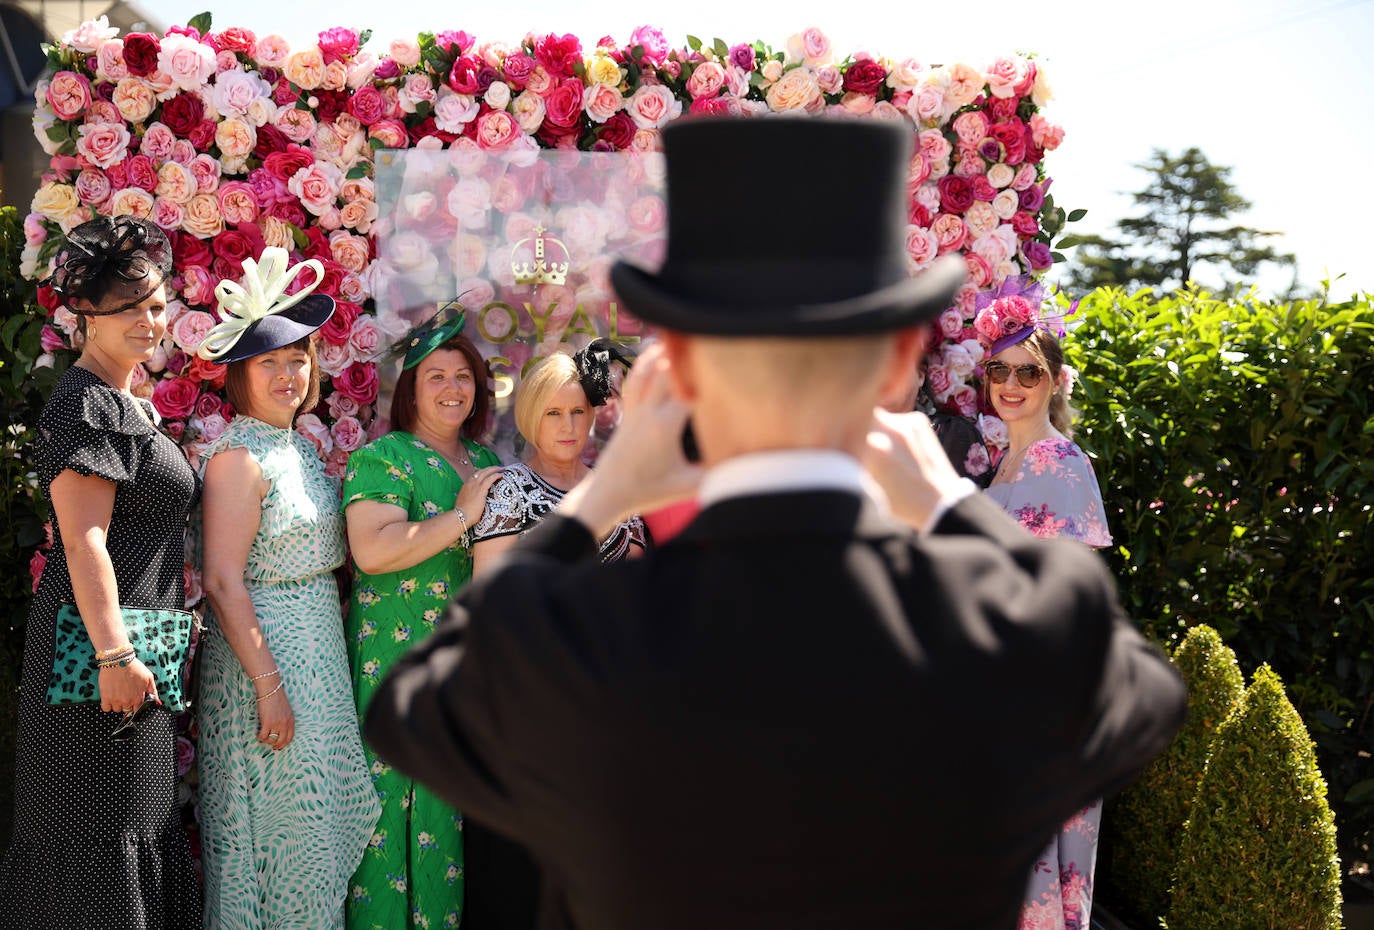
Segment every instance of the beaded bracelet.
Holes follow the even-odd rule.
[[[126,642],[125,644],[109,649],[96,651],[95,656],[97,662],[101,662],[122,654],[127,651],[133,648],[131,643]]]
[[[275,676],[279,676],[280,674],[279,669],[272,669],[274,670],[257,675],[249,677],[250,682],[254,682]]]
[[[461,509],[455,506],[454,511],[457,515],[462,529],[457,541],[460,546],[467,549],[470,545],[469,526],[464,513]]]
[[[283,685],[279,682],[272,690],[256,698],[256,702],[261,702],[275,694],[283,689]]]
[[[131,647],[126,647],[125,650],[109,656],[97,662],[98,669],[119,668],[125,667],[131,663],[136,659],[136,651]]]

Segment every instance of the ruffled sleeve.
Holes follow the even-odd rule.
[[[65,469],[85,476],[96,476],[118,484],[132,481],[156,433],[156,428],[131,399],[125,398],[90,375],[90,383],[81,384],[70,380],[56,391],[41,415],[38,424],[37,460],[45,489]]]
[[[349,457],[343,485],[343,507],[357,500],[371,500],[398,506],[409,512],[415,489],[411,466],[405,458],[389,454],[384,437],[353,452]]]
[[[1052,438],[1034,443],[1027,451],[1015,480],[1008,485],[994,486],[989,493],[1021,524],[1037,536],[1073,538],[1095,549],[1112,545],[1099,486],[1089,459],[1074,442]]]

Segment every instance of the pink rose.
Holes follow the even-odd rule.
[[[349,347],[356,361],[367,361],[373,359],[377,354],[384,337],[374,318],[369,315],[360,315],[354,321],[349,338]]]
[[[343,178],[343,172],[333,165],[322,162],[298,170],[287,183],[288,190],[300,199],[303,206],[314,215],[319,216],[336,206],[335,202],[339,194],[339,188]]]
[[[1031,116],[1029,123],[1032,140],[1035,144],[1046,151],[1051,151],[1057,148],[1062,142],[1064,135],[1063,129],[1050,123],[1043,115],[1037,113]]]
[[[348,111],[363,125],[371,125],[386,115],[387,107],[386,100],[376,88],[370,85],[362,87],[351,96],[348,105]]]
[[[211,443],[220,438],[227,427],[227,422],[220,413],[212,413],[192,421],[191,425],[197,430],[199,442]]]
[[[189,168],[195,181],[196,191],[200,193],[215,193],[219,187],[221,172],[221,167],[218,160],[207,154],[198,154],[189,162]]]
[[[217,322],[210,313],[196,310],[188,310],[179,314],[170,328],[170,333],[174,342],[184,351],[189,354],[195,354],[208,332]]]
[[[196,193],[195,182],[191,173],[184,165],[171,161],[162,165],[157,174],[158,182],[153,192],[158,196],[182,204],[190,200]]]
[[[185,90],[194,90],[207,83],[216,72],[216,59],[214,49],[186,35],[171,34],[163,37],[157,59],[158,69],[170,79],[172,85]]]
[[[189,416],[194,408],[199,395],[199,384],[185,377],[169,377],[158,381],[154,388],[152,401],[161,416],[165,419],[181,420]]]
[[[478,118],[476,130],[476,142],[485,151],[498,151],[507,147],[516,136],[520,134],[520,130],[513,117],[506,111],[489,111]]]
[[[1014,97],[1017,93],[1016,88],[1026,79],[1028,62],[1024,59],[1017,57],[1003,57],[996,59],[986,70],[986,83],[994,97],[1004,99]]]
[[[152,195],[141,188],[132,187],[116,191],[108,203],[109,216],[129,215],[145,218],[150,218],[154,207],[154,199]]]
[[[256,41],[252,55],[254,61],[262,67],[279,68],[284,64],[290,52],[289,45],[284,38],[276,34],[272,34],[260,38]]]
[[[132,137],[125,123],[102,122],[87,124],[78,127],[79,138],[77,142],[77,152],[90,164],[100,168],[107,168],[124,159]]]
[[[218,282],[207,269],[201,266],[192,266],[179,269],[183,282],[182,295],[189,304],[198,305],[213,305],[216,301],[214,290]]]
[[[948,396],[946,403],[953,407],[956,412],[963,416],[970,417],[975,416],[978,412],[978,398],[976,390],[972,387],[966,384],[957,388]]]
[[[948,392],[952,383],[951,375],[944,365],[932,362],[928,367],[926,374],[926,388],[932,397],[938,397]]]
[[[130,74],[124,59],[124,44],[121,39],[115,38],[106,41],[101,44],[96,53],[97,63],[97,75],[107,81],[116,82]]]
[[[358,53],[360,46],[360,36],[356,31],[343,27],[334,27],[318,33],[318,43],[322,56],[326,62],[331,62],[352,57]]]
[[[36,594],[38,590],[40,579],[46,563],[46,556],[44,552],[40,550],[35,550],[30,560],[29,567],[32,588],[32,592]]]
[[[315,449],[318,456],[323,460],[333,449],[333,440],[328,427],[313,413],[303,413],[296,417],[295,430],[307,439]]]
[[[664,227],[666,219],[666,207],[662,198],[654,195],[646,195],[635,200],[630,206],[627,212],[627,222],[630,227],[638,232],[645,233],[652,233],[660,231]]]
[[[146,128],[139,145],[139,152],[156,161],[164,161],[169,159],[175,145],[177,138],[168,127],[159,122],[154,122]]]
[[[937,215],[932,225],[932,231],[936,236],[939,247],[939,252],[943,254],[954,250],[962,246],[967,236],[967,230],[963,220],[959,217],[945,212]]]
[[[919,125],[931,125],[941,122],[946,112],[944,91],[938,86],[930,83],[924,83],[914,88],[906,105],[907,114]]]
[[[59,120],[73,120],[81,116],[92,101],[91,85],[88,78],[75,72],[63,70],[56,73],[52,78],[47,88],[45,98]]]
[[[938,241],[931,231],[916,225],[908,225],[905,242],[908,258],[917,269],[926,266],[937,256],[939,249]]]
[[[337,421],[346,417],[356,417],[361,408],[358,402],[352,398],[335,392],[330,394],[327,400],[327,407],[331,416]]]
[[[681,114],[681,103],[674,96],[671,90],[666,86],[645,84],[640,87],[629,100],[626,109],[639,129],[659,129]]]
[[[952,127],[961,144],[966,145],[975,145],[983,140],[987,136],[990,122],[986,114],[977,110],[971,110],[960,114],[954,119]]]
[[[618,89],[609,85],[595,82],[584,91],[583,104],[589,118],[595,123],[603,123],[624,107],[625,101]]]
[[[348,416],[337,419],[330,431],[336,449],[346,452],[351,452],[361,447],[365,442],[366,436],[364,428],[358,419],[352,416]]]
[[[832,63],[817,66],[814,72],[817,85],[824,94],[838,94],[843,88],[843,76],[837,66]]]
[[[225,221],[230,224],[252,223],[258,219],[259,209],[257,198],[252,187],[241,180],[223,183],[215,193],[216,199]]]
[[[962,332],[964,323],[962,315],[957,309],[950,308],[941,313],[938,319],[939,327],[942,336],[948,340],[958,339]]]
[[[334,389],[364,404],[375,402],[378,391],[378,378],[375,364],[367,362],[355,362],[344,369],[338,377],[331,379]]]
[[[576,125],[582,115],[583,91],[581,80],[574,78],[568,78],[560,81],[545,94],[546,120],[553,123],[557,126],[567,128]]]
[[[184,225],[185,219],[185,210],[184,205],[176,201],[162,197],[157,197],[154,201],[151,218],[156,225],[168,232],[181,229]]]
[[[398,39],[391,42],[388,51],[389,55],[401,68],[408,69],[420,64],[421,52],[419,45],[411,41]]]
[[[718,95],[725,82],[726,76],[725,70],[720,64],[708,60],[697,65],[686,83],[687,92],[695,99],[714,97]]]
[[[98,169],[94,168],[84,168],[78,176],[75,183],[75,188],[77,196],[83,203],[95,205],[103,203],[112,194],[112,185],[107,175]]]
[[[414,113],[417,105],[421,103],[428,103],[433,104],[437,99],[437,91],[427,73],[408,74],[400,88],[399,101],[402,110],[408,113]]]

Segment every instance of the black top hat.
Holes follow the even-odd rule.
[[[323,265],[317,260],[309,260],[288,268],[288,253],[284,249],[268,247],[258,260],[246,259],[242,262],[247,289],[234,281],[222,281],[216,288],[220,320],[208,333],[198,349],[200,357],[223,364],[229,364],[293,344],[315,332],[331,318],[335,310],[335,301],[331,296],[312,293],[324,276]],[[291,296],[284,291],[301,271],[314,271],[316,280]]]
[[[620,260],[611,269],[614,288],[629,310],[644,321],[682,332],[731,336],[805,336],[874,333],[919,323],[949,307],[965,276],[965,264],[956,256],[942,257],[914,277],[910,275],[905,245],[909,200],[906,183],[914,133],[906,123],[791,117],[690,117],[670,124],[662,133],[667,164],[668,254],[657,274]]]

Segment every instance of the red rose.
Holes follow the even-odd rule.
[[[362,87],[349,99],[348,110],[362,125],[369,126],[385,117],[389,105],[378,89],[369,84]]]
[[[127,159],[109,167],[105,172],[106,176],[110,183],[112,190],[120,190],[129,187],[127,173]]]
[[[130,33],[125,37],[123,51],[125,64],[130,74],[136,76],[146,76],[157,70],[157,60],[160,49],[159,40],[153,35],[146,33]]]
[[[215,257],[210,266],[210,272],[215,280],[237,280],[243,275],[242,266],[222,257]]]
[[[477,76],[481,66],[479,62],[467,56],[460,56],[454,62],[448,77],[448,84],[455,92],[471,95],[477,95],[482,92],[478,83]]]
[[[184,374],[186,379],[193,379],[202,383],[212,390],[219,390],[224,386],[226,367],[221,364],[201,358],[197,355],[193,357]]]
[[[317,97],[316,117],[323,122],[331,122],[347,108],[348,94],[342,91],[328,91],[318,90],[313,93]]]
[[[240,27],[232,27],[212,36],[213,45],[220,50],[227,50],[247,55],[251,55],[257,41],[255,34],[250,30]]]
[[[931,219],[929,210],[922,204],[914,200],[911,203],[909,213],[909,223],[927,229],[931,226]]]
[[[213,251],[217,258],[223,259],[241,268],[244,259],[257,257],[267,247],[261,232],[255,224],[244,224],[240,227],[228,229],[213,238]]]
[[[284,76],[278,79],[274,86],[272,96],[273,102],[280,106],[294,105],[298,99],[298,93]]]
[[[582,60],[580,42],[576,36],[567,34],[560,37],[550,33],[537,40],[534,51],[537,60],[552,77],[571,77],[575,75],[575,68]]]
[[[566,129],[577,125],[583,113],[583,93],[581,81],[575,78],[570,78],[559,82],[544,99],[546,106],[546,122],[552,122],[555,126]]]
[[[887,80],[887,69],[877,62],[870,60],[861,60],[853,63],[844,73],[842,86],[845,91],[872,95],[876,96]]]
[[[340,346],[347,343],[354,323],[360,310],[356,305],[343,301],[336,301],[335,313],[319,330],[321,339],[326,343],[331,345]]]
[[[297,202],[286,201],[274,204],[267,212],[271,215],[285,222],[297,227],[304,227],[306,223],[306,215],[303,207]]]
[[[297,144],[288,144],[284,151],[274,153],[265,158],[263,165],[271,177],[284,183],[288,181],[302,168],[307,168],[315,165],[315,158],[311,150]]]
[[[288,139],[282,131],[275,126],[268,124],[257,128],[257,139],[254,151],[255,157],[265,160],[271,154],[285,151],[290,143]]]
[[[49,286],[44,285],[37,288],[37,301],[45,310],[50,316],[58,307],[66,305],[64,299],[59,295]]]
[[[937,182],[941,200],[941,210],[946,213],[961,214],[968,210],[974,201],[973,191],[968,179],[955,175],[946,175]]]
[[[419,123],[408,128],[407,134],[412,144],[424,138],[434,138],[440,140],[446,145],[451,143],[459,138],[459,134],[445,132],[438,129],[435,118],[431,115]],[[470,132],[475,130],[476,122],[474,119],[468,126]]]
[[[370,404],[376,400],[378,391],[378,380],[375,364],[368,362],[356,362],[346,367],[339,375],[332,378],[331,383],[335,391],[362,404]]]
[[[989,131],[989,135],[1002,145],[1005,153],[1004,160],[1008,165],[1016,166],[1024,161],[1026,153],[1026,132],[1024,124],[1019,120],[1012,120],[993,125]]]
[[[344,269],[334,261],[321,257],[320,260],[324,269],[324,274],[317,287],[316,292],[334,297],[337,297],[344,273]]]
[[[157,171],[150,157],[141,154],[126,158],[125,164],[129,186],[138,187],[151,193],[156,189],[158,182]]]
[[[609,143],[615,150],[624,150],[630,146],[636,131],[636,127],[632,118],[625,111],[621,110],[612,115],[600,128],[597,136],[600,141]]]
[[[204,104],[198,95],[190,93],[180,93],[168,100],[162,105],[161,120],[173,133],[180,137],[187,137],[204,117]]]
[[[216,129],[216,123],[210,120],[201,120],[190,132],[187,137],[197,152],[206,152],[215,141]]]
[[[994,200],[998,192],[991,184],[986,175],[975,175],[971,180],[971,186],[973,195],[975,199],[987,202]]]
[[[1031,238],[1039,234],[1040,230],[1038,222],[1034,215],[1024,210],[1018,210],[1012,215],[1011,225],[1020,238]]]
[[[186,418],[194,410],[200,391],[198,381],[187,377],[172,377],[160,380],[154,387],[152,401],[159,414],[166,420],[178,420]]]
[[[579,140],[580,126],[562,127],[547,120],[536,131],[536,138],[547,148],[575,148]]]
[[[1000,98],[994,97],[990,102],[987,109],[990,116],[994,121],[1008,120],[1016,116],[1019,100],[1015,97]]]
[[[305,230],[305,235],[307,243],[303,250],[307,259],[323,259],[333,260],[333,252],[326,233],[321,227],[312,225],[309,229]]]
[[[175,268],[182,268],[192,266],[208,266],[212,260],[213,256],[209,245],[206,241],[184,232],[174,232],[168,235],[172,238],[173,250],[173,263]]]

